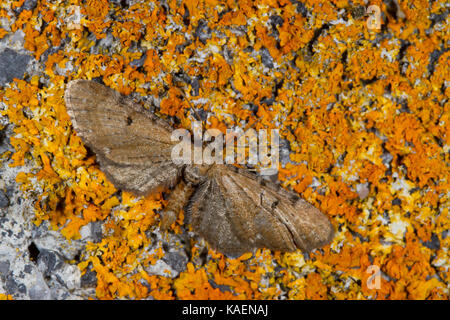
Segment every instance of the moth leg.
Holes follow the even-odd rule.
[[[176,221],[178,214],[183,208],[192,195],[195,190],[195,188],[191,183],[187,183],[182,180],[175,187],[171,193],[169,197],[168,204],[163,213],[161,221],[161,230],[166,230]]]

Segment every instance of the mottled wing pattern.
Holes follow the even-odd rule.
[[[209,178],[197,189],[188,206],[188,216],[195,231],[205,238],[212,247],[230,256],[238,256],[246,252],[250,252],[257,248],[266,248],[283,251],[293,251],[297,249],[308,251],[322,246],[330,242],[333,236],[333,228],[327,217],[316,208],[296,195],[271,183],[265,183],[246,171],[230,166],[216,165],[211,167],[208,173]]]
[[[77,134],[82,138],[83,142],[96,153],[102,169],[117,188],[133,192],[139,195],[147,194],[159,188],[172,186],[176,183],[181,172],[181,167],[174,164],[171,159],[171,151],[174,144],[171,140],[171,127],[138,104],[103,85],[92,81],[84,80],[75,80],[68,83],[65,95],[66,106]]]

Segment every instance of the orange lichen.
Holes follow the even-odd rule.
[[[13,300],[13,297],[10,295],[5,294],[1,293],[0,294],[0,300]]]

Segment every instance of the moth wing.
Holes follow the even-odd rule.
[[[195,231],[205,238],[212,247],[230,256],[237,256],[258,248],[268,248],[272,250],[291,251],[298,249],[309,251],[322,246],[330,242],[333,236],[333,228],[328,218],[319,210],[295,194],[283,189],[276,185],[259,180],[247,171],[230,166],[215,165],[208,172],[208,178],[197,190],[188,206],[188,216]]]
[[[175,184],[181,173],[181,167],[174,164],[171,159],[171,151],[174,144],[171,140],[171,127],[166,123],[138,104],[114,90],[96,82],[85,80],[74,80],[69,83],[65,92],[65,99],[68,113],[71,118],[74,128],[85,144],[91,148],[97,155],[101,168],[116,187],[138,194],[146,194],[158,188]]]
[[[125,190],[137,195],[146,195],[167,188],[175,186],[178,181],[181,174],[181,168],[168,161],[151,164],[146,167],[137,167],[133,165],[129,166],[118,165],[112,162],[103,160],[100,155],[99,160],[101,170],[105,173],[107,177],[114,185],[118,189]]]

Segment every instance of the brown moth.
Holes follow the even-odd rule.
[[[333,228],[327,217],[316,208],[294,193],[268,182],[245,170],[229,165],[197,165],[175,164],[171,158],[172,147],[177,143],[171,140],[172,127],[163,120],[130,99],[101,84],[86,80],[76,80],[69,83],[65,92],[65,100],[74,128],[85,144],[95,152],[101,169],[117,188],[128,191],[136,195],[145,195],[164,188],[175,188],[170,195],[163,219],[163,224],[170,224],[173,218],[188,203],[186,209],[186,217],[196,233],[203,237],[215,249],[229,256],[235,257],[258,248],[268,248],[272,250],[291,251],[299,249],[309,251],[329,243],[333,237]]]

